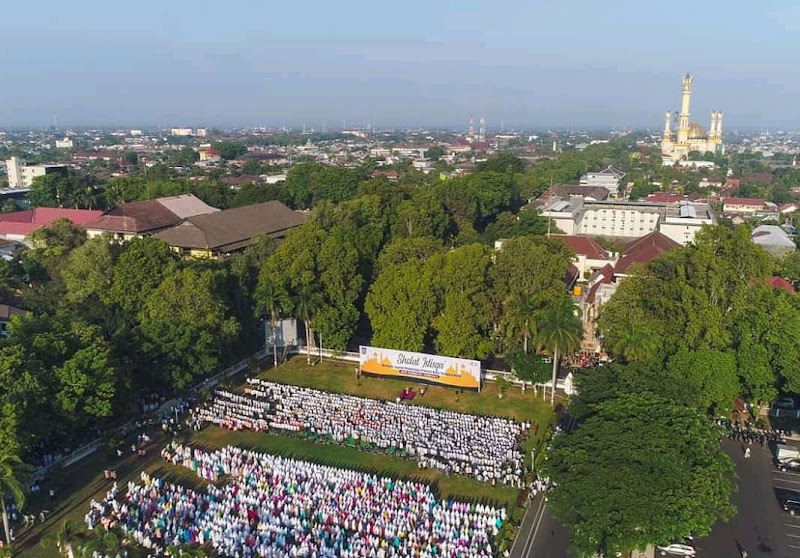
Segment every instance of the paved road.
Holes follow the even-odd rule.
[[[779,501],[790,492],[800,493],[800,475],[791,473],[780,473],[774,466],[771,450],[755,445],[751,446],[752,456],[745,460],[741,443],[725,439],[722,446],[734,461],[739,479],[738,483],[739,489],[733,500],[739,512],[730,522],[717,524],[709,537],[697,541],[698,556],[739,556],[737,545],[741,545],[748,552],[748,558],[785,558],[800,557],[800,520],[783,512]]]
[[[782,473],[775,468],[770,450],[756,445],[751,446],[752,456],[745,460],[741,443],[725,439],[723,447],[733,460],[739,477],[739,489],[733,499],[739,513],[727,523],[718,523],[708,537],[697,541],[698,558],[706,557],[739,558],[739,545],[747,550],[748,558],[800,558],[800,516],[791,516],[783,512],[780,503],[787,495],[794,494],[800,499],[800,473]],[[554,521],[544,503],[539,498],[529,508],[512,551],[512,558],[573,558],[568,552],[569,534],[565,527]]]
[[[559,523],[554,520],[541,495],[528,508],[511,553],[511,558],[574,558],[572,554],[568,553],[569,538],[567,529]]]

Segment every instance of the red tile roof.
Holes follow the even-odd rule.
[[[609,259],[608,253],[598,244],[592,239],[585,236],[561,235],[554,237],[561,240],[577,255],[585,255],[588,259],[601,260],[605,260]]]
[[[742,205],[747,206],[762,207],[765,205],[765,201],[760,199],[755,198],[737,197],[723,197],[723,204],[728,205]]]
[[[103,211],[37,207],[33,209],[0,214],[0,235],[26,236],[39,228],[47,226],[57,219],[66,218],[76,225],[82,225],[102,215]]]
[[[657,231],[651,233],[633,241],[627,244],[616,266],[615,270],[616,274],[624,274],[631,265],[636,264],[646,264],[654,260],[660,256],[680,246],[681,245]]]
[[[176,224],[181,221],[179,217],[155,200],[146,200],[121,204],[91,222],[85,224],[85,228],[90,229],[124,233],[140,233],[162,229]]]
[[[611,284],[615,272],[614,267],[610,264],[606,264],[604,267],[597,271],[595,276],[591,279],[595,281],[591,286],[587,294],[587,302],[593,303],[595,299],[597,290],[599,290],[600,285],[605,284]]]
[[[676,203],[686,199],[686,196],[679,194],[659,193],[649,195],[646,199],[647,202],[664,203]]]

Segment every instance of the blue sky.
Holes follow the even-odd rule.
[[[789,1],[650,1],[537,0],[368,2],[360,0],[253,1],[141,0],[134,2],[32,0],[5,4],[0,25],[0,127],[50,124],[55,114],[63,125],[300,125],[338,127],[376,122],[377,126],[466,126],[467,118],[485,116],[490,128],[534,127],[627,126],[661,128],[664,110],[678,108],[681,78],[687,71],[695,74],[694,118],[706,126],[710,109],[725,110],[726,128],[800,128],[800,72],[796,71],[800,49],[800,4]]]

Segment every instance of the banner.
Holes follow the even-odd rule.
[[[376,375],[411,379],[424,382],[435,383],[453,387],[480,391],[481,370],[480,361],[404,351],[399,351],[368,346],[360,346],[360,369],[362,373]]]

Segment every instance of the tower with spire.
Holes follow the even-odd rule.
[[[668,160],[674,162],[687,157],[690,152],[697,151],[702,153],[709,152],[716,154],[724,154],[724,146],[722,134],[722,111],[712,111],[710,125],[707,133],[699,124],[690,121],[691,114],[690,109],[694,77],[687,73],[682,82],[681,111],[677,114],[678,124],[677,132],[673,142],[672,129],[673,114],[669,110],[665,115],[665,124],[661,144],[662,155]]]

